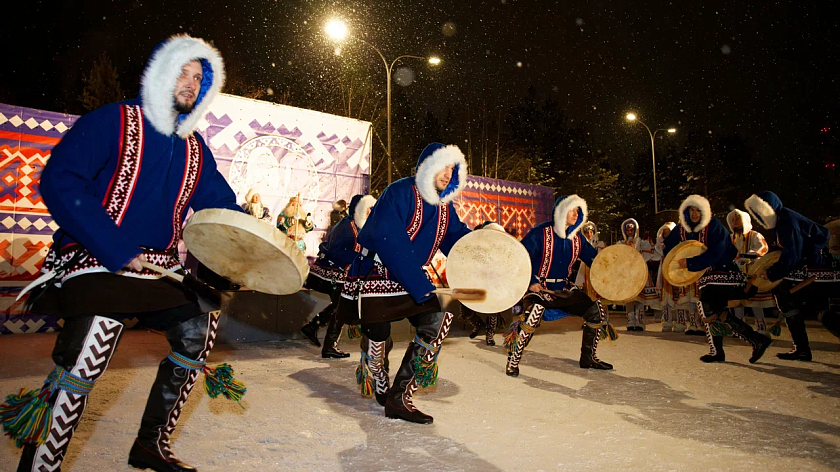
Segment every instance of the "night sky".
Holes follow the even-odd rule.
[[[376,53],[360,43],[345,44],[339,56],[321,32],[326,19],[337,15],[349,21],[351,32],[378,46],[389,59],[401,54],[440,54],[444,64],[433,70],[420,61],[406,61],[417,79],[403,89],[393,108],[396,120],[404,106],[422,114],[429,110],[441,116],[450,111],[463,122],[467,105],[495,110],[521,101],[530,86],[558,100],[575,123],[586,122],[595,140],[611,153],[632,156],[649,151],[649,140],[642,127],[626,125],[622,116],[631,109],[652,127],[679,127],[678,140],[689,132],[720,134],[739,133],[759,157],[772,156],[775,162],[794,162],[801,158],[802,140],[813,139],[823,127],[837,127],[839,114],[836,66],[840,64],[838,8],[825,2],[752,2],[582,1],[420,1],[396,0],[384,2],[266,1],[114,1],[90,0],[83,2],[17,2],[7,14],[2,32],[3,72],[0,76],[0,102],[78,114],[82,75],[103,51],[112,58],[128,96],[137,94],[139,74],[153,46],[173,33],[185,32],[212,41],[221,51],[232,74],[251,84],[280,91],[290,88],[292,104],[319,108],[318,94],[332,85],[341,65],[356,67],[372,84],[384,86],[384,68]]]

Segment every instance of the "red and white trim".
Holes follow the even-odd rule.
[[[197,186],[202,166],[203,158],[203,151],[199,142],[195,135],[190,135],[186,140],[186,154],[184,174],[181,187],[173,212],[173,236],[168,248],[173,249],[181,238],[182,224],[182,217]]]
[[[413,216],[409,225],[406,229],[408,236],[412,242],[419,233],[423,219],[423,200],[415,184],[412,188],[414,192],[415,200],[415,206]]]
[[[437,252],[446,234],[450,217],[448,205],[439,205],[438,219],[435,237],[435,239],[429,255],[424,265],[429,265]]]
[[[121,119],[120,152],[119,160],[107,192],[102,203],[106,211],[118,226],[121,224],[135,189],[141,166],[144,143],[143,116],[140,106],[134,105],[120,105]]]
[[[573,267],[579,256],[581,251],[582,245],[581,237],[579,233],[577,233],[571,238],[572,248],[572,256],[569,265],[567,274],[573,274]]]
[[[360,244],[358,244],[357,240],[358,238],[359,230],[355,222],[356,221],[351,221],[350,224],[351,229],[353,233],[354,239],[354,251],[358,253],[362,252],[362,248]]]

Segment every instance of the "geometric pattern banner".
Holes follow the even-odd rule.
[[[554,192],[552,188],[470,175],[467,180],[467,186],[454,202],[458,214],[462,221],[471,228],[486,221],[493,221],[503,226],[508,233],[520,239],[533,227],[550,219],[552,215],[554,199]]]
[[[355,194],[368,192],[371,157],[371,123],[302,109],[221,94],[198,125],[198,130],[213,153],[220,173],[231,183],[241,204],[249,186],[257,186],[274,219],[291,196],[300,194],[304,212],[312,214],[317,229],[306,235],[307,255],[314,257],[329,220],[332,202],[341,199],[349,200]],[[0,104],[0,334],[50,332],[60,329],[63,320],[36,315],[20,315],[20,304],[14,301],[21,289],[37,278],[57,227],[41,198],[39,187],[40,176],[53,148],[73,125],[77,116]],[[123,320],[131,327],[136,319]]]

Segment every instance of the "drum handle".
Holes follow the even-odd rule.
[[[180,282],[184,282],[184,276],[173,271],[164,268],[143,260],[139,261],[143,267],[152,271],[156,272]]]

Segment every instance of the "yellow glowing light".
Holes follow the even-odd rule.
[[[429,57],[428,62],[432,65],[438,65],[441,63],[441,59],[439,57],[431,56],[433,57]]]
[[[325,32],[327,36],[336,41],[340,41],[346,38],[348,34],[348,29],[346,24],[342,20],[338,19],[331,19],[325,26]]]
[[[636,116],[634,113],[629,113],[626,115],[626,119],[629,121],[635,121],[637,117]]]
[[[666,131],[671,134],[676,133],[676,128],[670,128]]]

